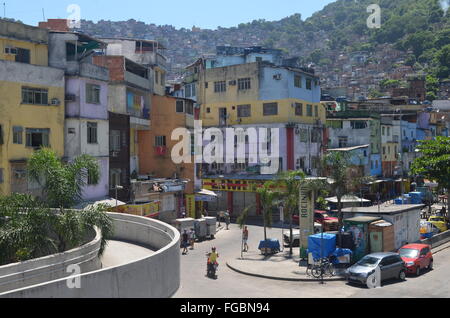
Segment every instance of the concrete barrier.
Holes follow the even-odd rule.
[[[427,239],[421,240],[421,243],[425,244],[429,244],[433,248],[439,247],[439,246],[444,244],[450,241],[450,230],[434,235],[433,237]]]
[[[60,279],[0,294],[0,297],[15,298],[129,298],[162,298],[169,297],[177,291],[180,285],[180,234],[176,229],[169,225],[156,220],[131,215],[112,213],[108,213],[114,220],[115,233],[113,239],[126,241],[150,247],[157,251],[153,254],[139,260],[113,267],[102,269],[68,278]],[[67,283],[75,281],[80,280],[80,288],[69,288]]]
[[[101,268],[101,262],[98,256],[101,243],[101,235],[98,229],[91,229],[87,235],[86,240],[88,243],[80,247],[65,252],[27,261],[5,265],[0,267],[0,293],[54,280],[67,277],[72,273],[67,272],[68,265],[75,264],[79,266],[82,273],[93,271]]]

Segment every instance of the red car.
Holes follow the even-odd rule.
[[[419,276],[422,269],[433,269],[433,258],[430,245],[422,244],[408,244],[400,248],[398,252],[405,263],[407,269],[407,273],[412,274]]]
[[[314,222],[319,223],[323,225],[324,221],[327,221],[338,222],[338,218],[329,216],[326,211],[315,210],[314,217]],[[293,223],[295,224],[299,224],[299,215],[293,215]]]

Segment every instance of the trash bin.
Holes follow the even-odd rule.
[[[214,237],[217,231],[217,221],[215,217],[205,217],[207,228],[207,234],[206,234],[210,239],[214,239]]]
[[[196,221],[192,218],[183,218],[181,219],[177,219],[173,221],[173,223],[174,227],[178,229],[178,231],[182,234],[184,231],[185,230],[189,232],[190,232],[191,229],[194,228],[194,221]]]
[[[206,239],[207,235],[207,223],[206,219],[196,219],[194,223],[195,226],[194,227],[196,236],[199,241]]]

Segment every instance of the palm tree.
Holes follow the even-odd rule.
[[[81,155],[68,164],[64,164],[53,150],[46,148],[42,148],[33,154],[28,163],[28,170],[30,178],[42,186],[43,191],[43,195],[50,206],[54,208],[70,208],[82,200],[83,189],[88,183],[88,177],[92,184],[98,184],[100,177],[100,170],[96,159],[88,155]]]
[[[280,196],[280,192],[276,189],[278,182],[272,182],[274,181],[266,183],[255,191],[260,195],[261,203],[263,211],[264,236],[264,241],[267,241],[267,227],[271,228],[272,224],[272,213],[273,207],[277,205],[278,202],[276,201]]]
[[[304,171],[288,171],[280,173],[278,183],[280,187],[284,187],[284,191],[281,192],[279,196],[283,199],[285,216],[290,220],[289,226],[290,234],[290,244],[289,255],[292,256],[293,252],[293,226],[292,221],[293,215],[295,211],[298,207],[298,202],[300,187],[305,176]]]
[[[90,206],[81,211],[69,209],[75,204],[81,200],[82,190],[87,183],[88,175],[95,184],[100,176],[98,165],[95,158],[85,155],[75,159],[71,164],[63,164],[54,151],[47,149],[41,149],[33,154],[29,162],[30,177],[43,186],[43,198],[35,198],[29,195],[15,194],[5,197],[0,197],[0,264],[4,264],[31,259],[65,251],[81,245],[85,243],[87,232],[96,226],[101,232],[102,237],[99,255],[103,253],[108,239],[113,235],[113,221],[105,212],[108,208],[104,205]]]

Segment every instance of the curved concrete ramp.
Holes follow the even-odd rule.
[[[125,214],[109,213],[114,220],[114,237],[104,257],[105,265],[111,265],[102,269],[36,285],[3,293],[0,297],[18,298],[164,298],[172,296],[178,289],[180,285],[180,234],[175,228],[165,223],[156,220]],[[78,287],[76,282],[80,283]]]

